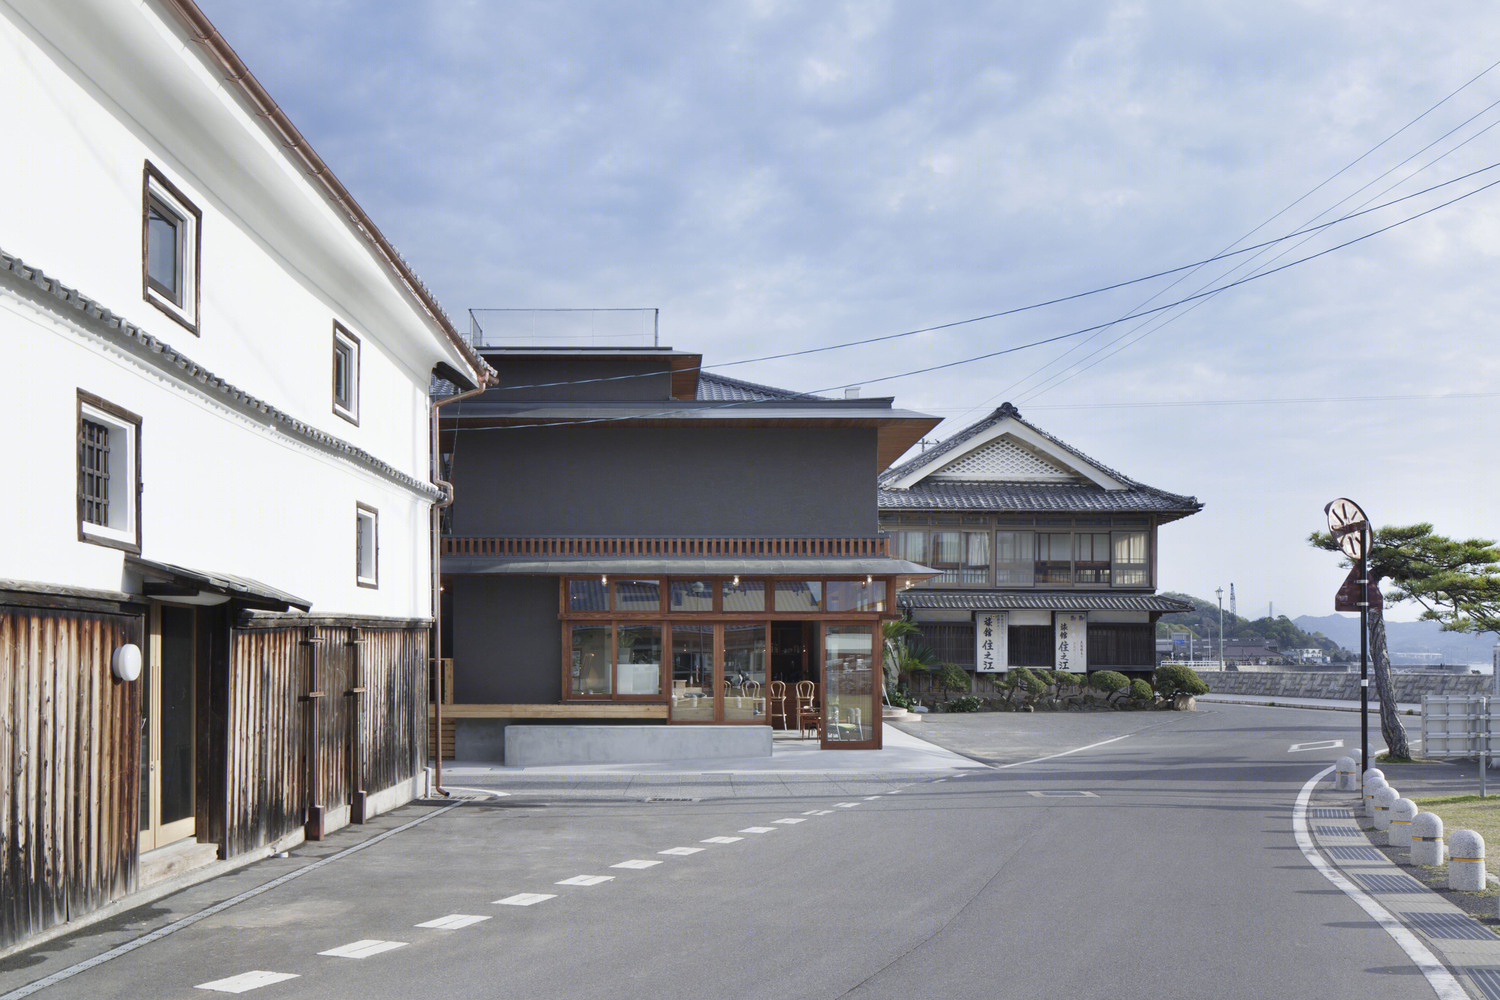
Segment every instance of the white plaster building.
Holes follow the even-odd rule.
[[[466,388],[481,383],[485,369],[426,290],[190,0],[0,0],[0,90],[6,94],[7,151],[0,166],[0,349],[7,391],[1,393],[0,712],[0,894],[30,894],[29,916],[0,911],[0,948],[131,891],[150,877],[150,852],[158,847],[228,858],[364,816],[409,796],[426,757],[427,638],[431,615],[431,514],[441,490],[431,482],[429,384],[434,373]],[[51,878],[12,884],[15,854],[42,849],[62,859]],[[115,649],[129,644],[144,650],[145,677],[132,683],[110,672]],[[89,802],[84,819],[55,828],[43,819],[79,795]],[[99,864],[98,838],[117,849],[116,861]],[[140,792],[106,802],[115,781]]]

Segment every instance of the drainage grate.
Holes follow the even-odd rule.
[[[1358,836],[1361,832],[1358,827],[1352,826],[1339,826],[1319,825],[1314,828],[1315,832],[1321,836]]]
[[[1348,846],[1330,846],[1325,849],[1329,855],[1339,860],[1352,861],[1386,861],[1385,855],[1374,847]]]
[[[1465,914],[1446,912],[1439,913],[1421,912],[1408,912],[1400,915],[1421,930],[1428,936],[1435,939],[1494,940],[1496,936],[1491,930]]]
[[[1487,968],[1472,968],[1456,970],[1465,974],[1487,1000],[1500,1000],[1500,969]]]
[[[1370,891],[1385,893],[1425,893],[1430,891],[1428,887],[1407,875],[1376,873],[1354,873],[1354,877],[1360,880]]]
[[[1349,809],[1341,808],[1336,808],[1320,807],[1311,810],[1311,817],[1317,819],[1353,819],[1352,814]]]

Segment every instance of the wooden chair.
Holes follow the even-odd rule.
[[[790,729],[786,709],[786,685],[784,681],[774,680],[770,682],[769,689],[770,693],[768,701],[769,713],[769,720],[774,730],[778,717],[780,720],[782,730]]]
[[[811,680],[802,680],[795,684],[796,709],[799,729],[804,738],[809,731],[821,737],[822,733],[822,721],[821,710],[816,701],[816,685]]]

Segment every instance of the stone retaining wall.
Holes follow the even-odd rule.
[[[1292,698],[1304,698],[1358,701],[1360,696],[1359,674],[1316,671],[1296,673],[1249,671],[1197,671],[1213,693]],[[1392,674],[1396,702],[1420,704],[1423,695],[1477,695],[1490,693],[1492,678],[1486,675],[1406,672]],[[1373,677],[1370,686],[1371,702],[1379,701]]]

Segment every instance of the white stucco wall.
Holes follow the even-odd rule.
[[[0,249],[40,268],[234,385],[420,481],[429,478],[427,386],[432,365],[456,357],[440,330],[340,214],[269,138],[172,20],[150,2],[0,0],[0,88],[8,95],[7,132],[13,154],[0,159]],[[7,391],[0,394],[0,521],[9,540],[0,549],[0,578],[108,590],[121,589],[123,554],[77,539],[76,404],[80,388],[142,417],[142,558],[248,576],[312,601],[314,612],[419,617],[429,615],[428,497],[357,460],[314,445],[209,388],[171,375],[85,317],[59,312],[8,275],[0,275],[0,349]],[[143,169],[149,160],[202,212],[200,329],[196,335],[144,299],[141,275]],[[335,415],[332,404],[333,323],[337,320],[360,340],[359,424]],[[355,586],[355,502],[379,509],[379,588]]]

